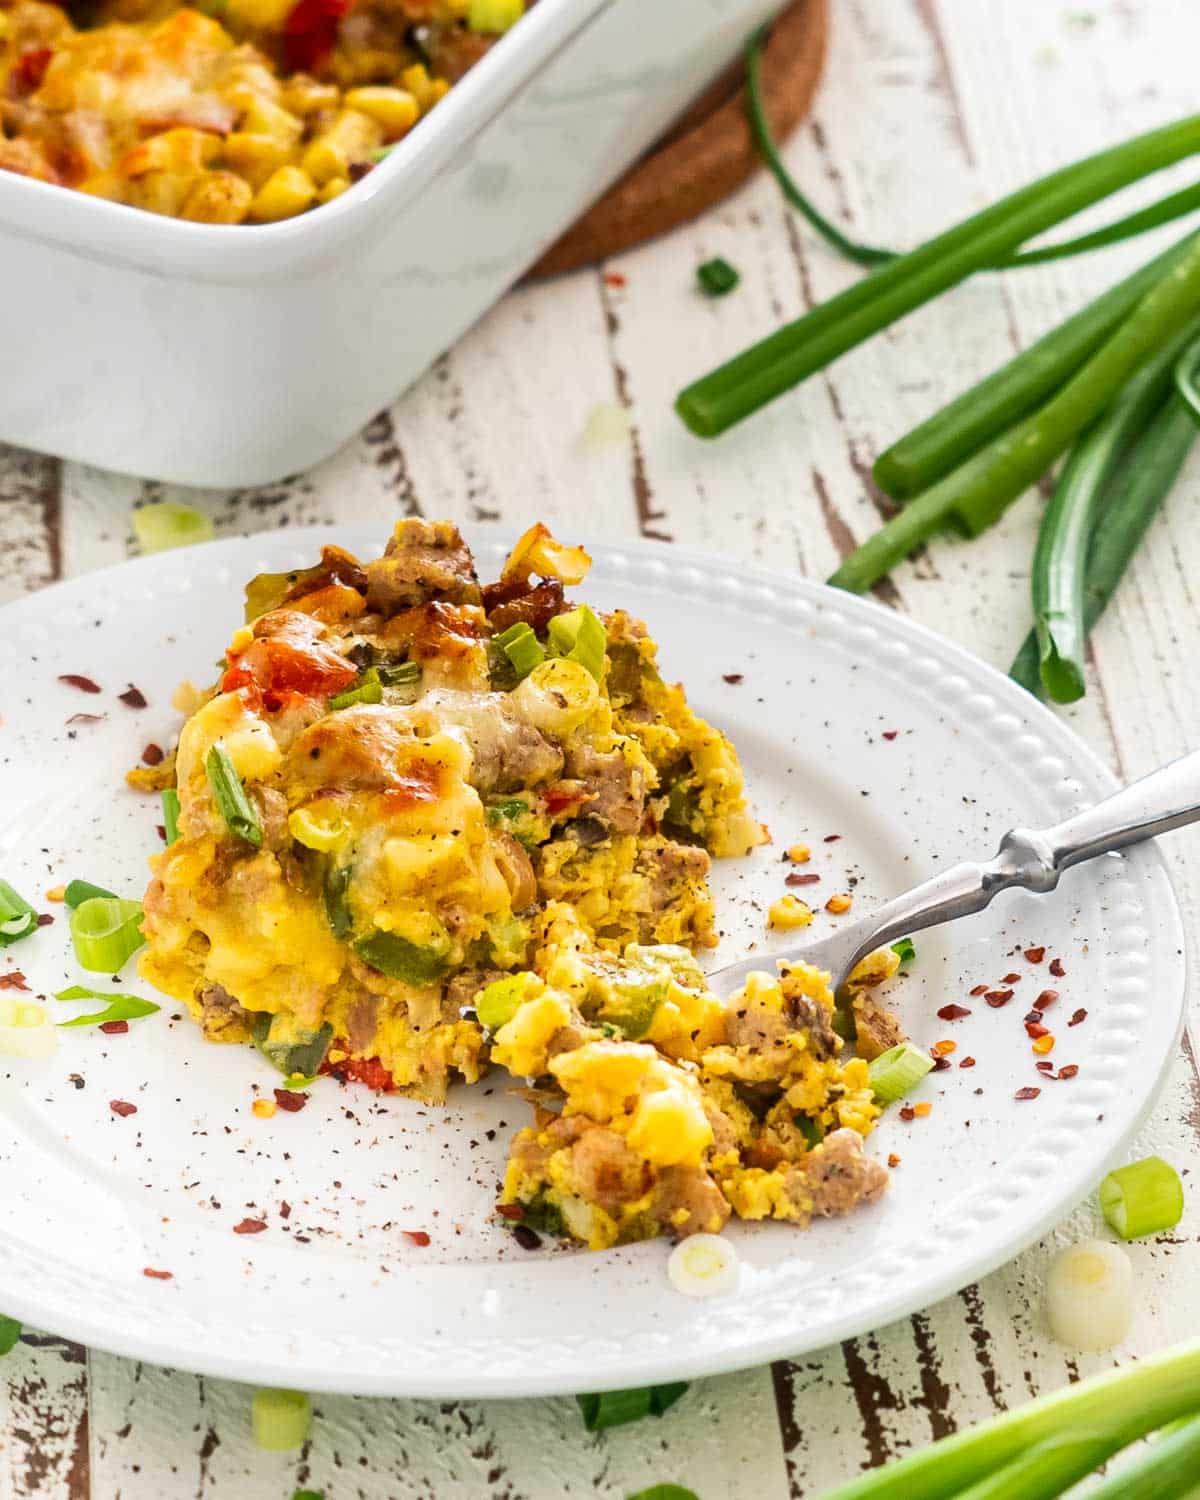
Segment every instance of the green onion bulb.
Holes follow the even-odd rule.
[[[1102,1351],[1122,1342],[1128,1334],[1132,1321],[1134,1305],[1132,1264],[1125,1250],[1110,1242],[1092,1240],[1063,1249],[1051,1266],[1046,1279],[1046,1313],[1052,1334],[1061,1343],[1083,1351]]]

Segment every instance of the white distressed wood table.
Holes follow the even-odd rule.
[[[398,403],[318,470],[261,490],[180,495],[210,511],[220,532],[424,513],[462,522],[545,517],[557,531],[670,538],[820,578],[880,519],[869,466],[882,445],[1147,254],[1144,246],[970,284],[919,313],[714,445],[689,438],[670,411],[673,394],[692,376],[850,281],[856,273],[815,242],[763,178],[695,225],[598,269],[515,291]],[[311,1441],[295,1456],[259,1453],[250,1439],[246,1388],[137,1364],[32,1331],[0,1366],[0,1499],[87,1500],[286,1500],[303,1485],[333,1500],[547,1500],[564,1495],[617,1498],[657,1481],[676,1480],[707,1500],[813,1496],[835,1481],[1110,1363],[1110,1355],[1077,1360],[1050,1340],[1040,1319],[1040,1275],[1055,1245],[1096,1227],[1086,1204],[1052,1237],[1003,1270],[905,1322],[802,1360],[698,1383],[664,1419],[588,1437],[571,1400],[440,1403],[318,1397]],[[792,168],[855,234],[905,245],[1067,159],[1194,109],[1200,17],[1192,0],[1106,0],[1086,6],[1043,0],[837,0],[830,68],[813,117],[786,152]],[[1078,732],[1124,777],[1200,745],[1199,463],[1187,470],[1096,637],[1087,699],[1068,713]],[[165,488],[9,450],[0,459],[0,597],[120,560],[131,550],[130,511]],[[979,543],[939,542],[897,573],[886,600],[1005,668],[1027,625],[1027,573],[1041,500],[1030,494]],[[1124,1355],[1142,1355],[1200,1330],[1198,1197],[1174,1233],[1133,1247],[1140,1310]],[[1140,1146],[1200,1167],[1200,1079],[1188,1038]],[[1200,838],[1182,833],[1168,845],[1194,946],[1200,921]],[[738,294],[710,303],[694,292],[696,264],[718,253],[742,270]],[[627,409],[630,437],[598,449],[581,438],[598,403]]]

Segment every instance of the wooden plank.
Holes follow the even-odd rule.
[[[87,1353],[79,1344],[26,1330],[20,1342],[0,1364],[0,1500],[89,1500],[91,1492]]]
[[[0,603],[25,590],[43,586],[61,576],[59,467],[58,461],[0,444]]]

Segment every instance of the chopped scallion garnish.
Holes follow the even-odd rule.
[[[75,909],[88,900],[97,899],[118,900],[116,893],[82,879],[73,879],[65,888],[63,900],[69,908]]]
[[[511,28],[525,14],[525,0],[469,0],[467,22],[469,30],[476,33],[499,35]]]
[[[494,638],[494,644],[502,650],[519,678],[524,678],[545,659],[545,652],[529,624],[525,622],[517,622]]]
[[[700,1500],[695,1492],[685,1487],[672,1483],[656,1484],[628,1496],[626,1500]]]
[[[181,807],[178,791],[174,788],[166,788],[161,794],[163,817],[163,825],[167,847],[171,846],[180,836],[178,823]]]
[[[210,748],[205,761],[206,774],[219,812],[233,836],[260,848],[263,836],[261,823],[257,810],[249,798],[242,782],[224,746],[219,741]]]
[[[910,1043],[905,1042],[889,1049],[869,1063],[870,1082],[877,1100],[884,1104],[894,1102],[908,1094],[934,1066],[932,1059]]]
[[[130,520],[142,554],[154,553],[212,539],[213,535],[213,523],[207,515],[192,506],[171,502],[164,502],[146,505],[134,510]]]
[[[70,915],[70,932],[76,958],[82,967],[93,972],[116,974],[145,941],[141,928],[143,910],[140,903],[113,897],[94,897],[83,901]]]
[[[911,962],[915,960],[916,956],[915,946],[910,938],[905,937],[892,944],[891,949],[898,957],[901,963]]]
[[[95,1000],[105,1002],[103,1010],[76,1017],[71,1020],[58,1023],[61,1027],[75,1027],[96,1024],[102,1024],[139,1018],[158,1012],[161,1006],[133,995],[107,992],[76,985],[55,994],[55,998],[61,1001]]]
[[[1123,1239],[1128,1240],[1165,1231],[1178,1223],[1183,1214],[1184,1198],[1181,1179],[1173,1167],[1158,1156],[1151,1156],[1108,1173],[1101,1183],[1099,1193],[1100,1207],[1108,1224]]]
[[[445,954],[433,948],[419,945],[390,932],[379,931],[354,943],[354,950],[363,961],[387,976],[415,986],[428,986],[440,979],[448,966]]]
[[[0,1356],[8,1354],[20,1340],[22,1329],[21,1322],[5,1315],[0,1315]]]
[[[550,620],[548,630],[550,649],[553,654],[581,664],[598,683],[602,680],[607,642],[604,626],[588,605],[582,605],[567,613],[557,616]]]
[[[383,688],[413,685],[420,680],[422,673],[421,664],[409,661],[393,665],[378,665],[367,668],[349,689],[329,699],[329,708],[336,710],[362,703],[375,704],[382,702]]]
[[[736,287],[740,280],[740,273],[728,262],[722,258],[718,257],[702,263],[697,269],[697,278],[703,292],[710,297],[718,297],[726,295]]]
[[[512,1020],[527,995],[530,981],[536,976],[526,971],[506,976],[489,984],[479,991],[475,997],[475,1009],[479,1023],[490,1031],[495,1032]]]
[[[312,1417],[311,1400],[305,1393],[290,1390],[266,1388],[255,1392],[251,1404],[252,1426],[255,1441],[259,1447],[267,1451],[280,1452],[292,1450],[302,1445],[309,1434]]]
[[[0,947],[7,946],[31,934],[38,927],[37,912],[6,881],[0,880]]]
[[[658,1386],[581,1395],[576,1397],[587,1431],[594,1432],[640,1420],[649,1415],[662,1416],[689,1388],[685,1381]]]

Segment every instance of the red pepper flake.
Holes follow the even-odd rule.
[[[263,1233],[267,1228],[266,1221],[259,1219],[245,1218],[233,1227],[233,1233],[241,1235]]]
[[[160,824],[156,826],[156,831],[161,841],[165,843],[167,837],[165,825]]]
[[[273,1091],[275,1100],[279,1108],[287,1112],[298,1112],[304,1108],[308,1101],[308,1094],[275,1087]]]
[[[424,1231],[412,1231],[404,1230],[402,1233],[404,1237],[414,1245],[422,1248],[428,1246],[431,1241],[430,1235]]]
[[[118,695],[119,700],[132,709],[145,709],[148,705],[147,700],[142,692],[134,684],[129,684],[126,690]]]
[[[945,1055],[938,1055],[934,1057],[932,1071],[936,1072],[948,1070],[952,1065]]]
[[[77,674],[62,674],[57,678],[61,683],[74,687],[83,692],[91,694],[99,694],[101,690],[100,686],[91,678]]]
[[[349,163],[347,170],[350,181],[354,183],[360,181],[373,170],[374,163],[367,161],[357,161]]]
[[[796,872],[786,876],[785,884],[790,887],[800,887],[819,883],[820,876],[816,874],[808,874]]]
[[[901,1157],[895,1153],[890,1153],[887,1160],[888,1167],[894,1170],[901,1164]]]
[[[972,1010],[955,1002],[944,1006],[936,1012],[938,1018],[948,1021],[952,1021],[966,1018],[972,1015]]]
[[[1049,969],[1050,974],[1057,978],[1061,978],[1065,976],[1066,972],[1061,960],[1056,957],[1050,962]]]
[[[110,1101],[109,1106],[110,1110],[115,1114],[122,1117],[127,1117],[137,1113],[137,1106],[129,1102],[117,1099]]]
[[[973,1056],[967,1056],[960,1060],[959,1067],[962,1068],[970,1068],[976,1066],[976,1061]]]
[[[1034,1099],[1040,1096],[1041,1088],[1028,1086],[1020,1089],[1014,1094],[1014,1099],[1018,1101],[1026,1101]]]
[[[740,673],[723,674],[723,681],[730,685],[740,685],[744,680],[744,674]]]
[[[1040,1023],[1042,1019],[1042,1013],[1035,1008],[1025,1015],[1024,1022],[1027,1025]]]
[[[525,1210],[523,1206],[517,1203],[497,1204],[497,1213],[506,1219],[517,1221],[524,1219]]]
[[[970,997],[979,997],[985,995],[989,987],[985,984],[979,984],[969,991]]]
[[[30,987],[22,971],[15,969],[0,975],[0,990],[9,989],[29,992]]]
[[[280,1204],[279,1211],[280,1217],[286,1220],[290,1218],[292,1208],[289,1202],[282,1200]]]
[[[627,280],[626,276],[619,272],[613,271],[609,271],[604,273],[603,279],[606,285],[616,288],[624,288],[627,284]]]
[[[828,843],[832,843],[840,840],[842,836],[837,834],[832,834],[824,837],[823,842]]]
[[[142,751],[141,759],[146,765],[155,766],[161,763],[165,757],[164,752],[158,744],[151,742]]]
[[[1088,1013],[1086,1009],[1080,1008],[1075,1011],[1068,1022],[1068,1027],[1073,1027],[1083,1022],[1086,1018]]]
[[[541,1240],[538,1234],[529,1226],[523,1223],[519,1223],[514,1226],[512,1233],[515,1240],[522,1248],[531,1251],[539,1249],[541,1245]]]
[[[99,1024],[99,1030],[108,1035],[119,1035],[128,1033],[129,1029],[128,1021],[124,1020],[115,1020]]]
[[[143,1276],[151,1279],[164,1280],[162,1281],[173,1279],[173,1273],[169,1271],[145,1267],[142,1272]]]
[[[1013,989],[987,990],[984,997],[988,1005],[994,1008],[999,1008],[1007,1004],[1013,997]]]
[[[888,731],[882,731],[882,737],[883,739],[890,742],[896,740],[899,731],[893,730]]]
[[[1005,985],[1012,985],[1020,981],[1022,976],[1017,973],[1009,973],[1004,976],[1002,982]]]
[[[1044,946],[1027,948],[1024,952],[1024,956],[1026,960],[1032,964],[1039,964],[1043,961],[1046,950]]]
[[[91,724],[102,722],[106,716],[102,714],[77,713],[70,716],[66,721],[67,725],[80,724]]]
[[[1057,1076],[1058,1080],[1067,1080],[1076,1076],[1079,1071],[1078,1065],[1065,1065],[1059,1069]]]
[[[1052,1074],[1054,1071],[1054,1064],[1047,1059],[1041,1059],[1035,1062],[1035,1067],[1040,1073],[1047,1074]]]
[[[37,925],[39,928],[53,925],[55,919],[53,915],[48,913],[40,913],[37,918]]]
[[[1052,1006],[1059,998],[1059,991],[1048,989],[1040,993],[1034,1002],[1034,1009],[1041,1012]]]
[[[1048,1028],[1037,1022],[1027,1022],[1025,1026],[1027,1034],[1030,1038],[1035,1040],[1049,1034]]]
[[[900,1118],[906,1122],[911,1121],[915,1118],[915,1109],[911,1106],[903,1106],[899,1112]]]

